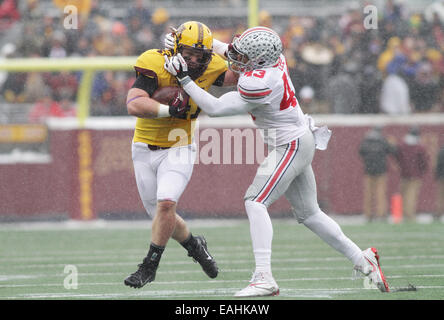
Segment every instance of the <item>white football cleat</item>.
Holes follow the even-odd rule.
[[[251,280],[249,285],[245,288],[239,291],[235,295],[235,297],[247,297],[268,296],[275,296],[279,295],[279,288],[273,277],[271,273],[265,272],[255,272]]]
[[[379,261],[379,257],[377,249],[372,247],[367,249],[363,251],[364,258],[366,263],[364,266],[355,266],[355,270],[359,271],[369,278],[370,282],[376,285],[381,292],[389,292],[389,286],[383,273],[381,269]]]

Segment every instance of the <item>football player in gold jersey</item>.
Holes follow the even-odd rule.
[[[136,272],[127,277],[124,282],[128,286],[139,288],[154,280],[161,256],[169,239],[172,238],[177,241],[188,251],[188,255],[198,262],[209,277],[214,278],[218,275],[218,268],[214,259],[208,252],[206,240],[201,236],[193,236],[184,221],[176,212],[176,205],[191,176],[196,155],[196,147],[193,138],[195,122],[200,110],[192,99],[184,99],[179,94],[167,106],[151,98],[156,89],[168,86],[179,86],[177,79],[164,69],[165,55],[171,56],[180,52],[189,65],[190,75],[205,91],[213,85],[233,85],[237,83],[238,75],[229,70],[223,57],[229,46],[215,39],[216,46],[213,51],[213,38],[210,29],[201,22],[189,21],[181,25],[174,33],[174,48],[162,50],[147,50],[138,57],[135,67],[137,78],[127,97],[127,106],[128,114],[137,117],[132,146],[132,155],[136,181],[140,197],[147,212],[153,218],[150,248],[148,253]]]

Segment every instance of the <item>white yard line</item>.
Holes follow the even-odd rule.
[[[155,285],[178,285],[211,284],[216,284],[220,285],[232,283],[246,283],[248,279],[244,280],[188,280],[180,281],[176,280],[172,281],[156,281]],[[311,277],[307,278],[276,278],[277,283],[312,281],[329,281],[333,280],[342,281],[354,281],[349,277]],[[34,284],[30,283],[24,284],[0,284],[0,288],[4,288],[49,287],[63,287],[62,281],[54,283],[50,283]],[[397,275],[387,276],[388,279],[410,279],[433,278],[443,278],[444,274],[435,274],[431,275]],[[121,280],[111,282],[80,282],[78,287],[101,286],[122,286],[123,284]],[[21,275],[21,279],[30,278],[53,278],[53,276],[43,275],[36,275],[32,277]],[[120,277],[125,276],[121,273],[110,273],[115,276]],[[79,278],[81,278],[90,274],[79,274]],[[16,280],[19,276],[12,278],[9,280]],[[101,274],[91,274],[92,275],[96,276]],[[357,279],[358,282],[361,279]]]
[[[135,264],[135,262],[107,262],[91,263],[87,262],[77,263],[74,258],[66,258],[64,263],[30,264],[14,265],[14,269],[20,269],[53,268],[63,268],[68,264],[74,264],[78,267],[98,267],[121,266],[130,266]],[[273,264],[286,263],[330,262],[348,262],[344,257],[323,257],[321,258],[279,258],[273,259]],[[381,257],[382,264],[383,268],[391,267],[386,261],[413,260],[419,260],[423,259],[432,260],[437,260],[444,259],[444,255],[434,255],[428,256],[419,255],[415,256],[385,256]],[[223,265],[244,264],[252,262],[252,259],[236,259],[227,260],[223,259],[218,259],[218,264]],[[173,266],[190,265],[190,260],[185,258],[177,261],[163,261],[163,265]],[[397,265],[392,267],[403,267]],[[441,263],[436,266],[443,266]],[[410,265],[414,267],[420,265]],[[328,266],[324,268],[331,269]],[[316,268],[322,268],[324,267],[314,267]],[[297,270],[298,266],[294,268]]]
[[[352,280],[351,268],[347,267],[276,267],[272,269],[276,273],[280,271],[303,271],[322,270],[331,271],[346,270],[350,271],[350,276],[342,277],[307,277],[284,279],[277,279],[277,281],[311,281],[334,280]],[[1,275],[0,279],[3,282],[24,279],[38,278],[43,279],[55,279],[60,278],[62,281],[66,274],[62,273],[47,274],[43,273],[31,275],[24,274],[6,275]],[[111,272],[101,273],[93,272],[91,273],[79,272],[78,275],[79,279],[90,277],[98,278],[103,277],[110,277],[110,276],[123,279],[128,274],[121,272]],[[416,269],[439,268],[444,271],[444,264],[437,264],[432,265],[404,265],[401,267],[395,266],[389,267],[385,267],[384,270],[399,269]],[[414,275],[402,275],[404,276],[390,275],[386,274],[388,279],[415,278],[439,278],[444,277],[444,274]],[[241,273],[250,274],[253,269],[221,269],[220,272],[227,273]],[[202,283],[202,281],[191,281],[156,281],[157,284],[173,284]],[[196,269],[190,270],[178,270],[173,272],[176,274],[182,274],[186,275],[198,273],[202,273],[201,269]],[[7,284],[0,284],[0,288],[27,286],[25,284]],[[233,282],[237,282],[240,280],[206,280],[207,283],[220,283],[224,281]],[[156,274],[162,275],[166,274],[168,275],[172,272],[159,269]],[[112,282],[103,282],[106,283],[114,283]]]
[[[127,260],[134,259],[138,260],[141,257],[135,254],[128,255],[116,255],[111,257],[108,255],[90,255],[70,257],[60,257],[56,256],[52,257],[45,256],[41,257],[32,257],[28,258],[24,257],[18,258],[2,258],[2,262],[29,262],[44,261],[48,260],[53,261],[67,260],[72,261],[76,259],[83,260],[106,260],[113,259],[117,256],[122,260]],[[312,262],[345,261],[345,258],[341,257],[318,257],[314,258],[274,258],[273,263],[298,262]],[[422,255],[400,256],[389,256],[381,256],[381,261],[394,260],[408,260],[429,259],[433,260],[438,259],[444,259],[444,255]],[[213,254],[216,258],[227,257],[232,258],[229,260],[218,259],[218,262],[229,264],[242,264],[251,262],[251,259],[240,259],[232,254],[226,253],[217,253]],[[183,259],[176,261],[166,261],[165,264],[180,265],[189,263],[189,259]],[[42,265],[40,264],[27,265],[31,268]]]
[[[5,281],[11,281],[27,279],[41,278],[41,275],[33,275],[23,274],[20,274],[16,275],[0,275],[0,282]]]
[[[191,299],[194,297],[206,298],[211,297],[221,297],[232,296],[235,292],[239,290],[239,286],[234,288],[221,288],[194,290],[152,290],[146,289],[142,291],[127,293],[77,293],[73,292],[47,293],[42,293],[20,294],[4,297],[1,299],[36,299],[77,298],[82,299],[89,298],[93,299],[144,298],[184,298]],[[362,288],[326,288],[304,289],[287,289],[283,288],[280,296],[294,298],[333,298],[331,295],[357,293],[362,291],[373,290]],[[417,286],[420,290],[429,289],[443,289],[444,286]]]
[[[97,250],[46,250],[42,251],[34,250],[28,253],[20,252],[9,253],[8,257],[2,257],[2,261],[15,261],[12,259],[22,259],[25,261],[42,258],[47,258],[66,259],[66,256],[72,257],[85,256],[96,257],[114,255],[118,255],[123,258],[122,251],[129,256],[145,254],[145,249],[141,247],[140,249],[133,248],[122,250],[107,249]],[[252,250],[251,245],[225,246],[219,246],[216,244],[210,244],[212,253],[218,256],[224,256],[226,255],[233,256],[233,252],[241,252],[243,256],[245,251]],[[291,252],[273,252],[273,256],[280,255],[305,256],[303,255],[313,254],[313,250],[307,249],[306,243],[303,250],[297,247],[299,246],[294,244],[280,245],[276,245],[272,245],[274,250],[278,249],[286,249],[291,250]],[[443,241],[427,241],[428,250],[443,252]],[[319,242],[315,244],[317,252],[320,252],[328,254],[334,252],[330,247]],[[405,242],[395,243],[383,243],[384,251],[390,250],[391,248],[406,247]],[[184,249],[177,245],[172,245],[167,248],[166,254],[184,253]],[[417,249],[423,249],[423,244],[408,244],[407,247],[412,250]],[[382,257],[384,260],[385,256],[382,251]]]
[[[90,221],[71,220],[42,222],[37,221],[29,222],[12,222],[0,223],[0,231],[23,230],[33,231],[34,230],[87,230],[98,229],[102,230],[121,229],[125,230],[144,229],[142,230],[151,229],[152,220],[148,219],[132,220],[111,220],[98,219]],[[246,216],[239,218],[201,219],[185,219],[189,227],[193,228],[208,227],[219,227],[248,225],[248,220]],[[362,215],[349,216],[339,215],[328,215],[341,225],[345,226],[366,225],[371,229],[371,224],[366,224],[365,219]],[[294,218],[288,217],[275,219],[276,223],[282,223],[286,225],[292,225],[303,228]],[[401,235],[397,233],[396,236],[402,236],[402,234],[414,234],[416,231],[411,232],[403,231]],[[374,233],[368,233],[367,236],[374,237]],[[423,223],[420,218],[418,224]],[[426,214],[421,216],[427,216],[430,216]]]
[[[246,283],[248,279],[243,280],[210,280],[202,281],[196,280],[174,281],[156,281],[156,285],[192,285],[196,284],[227,285],[238,283],[240,286],[233,288],[218,288],[194,290],[185,290],[181,289],[167,290],[150,290],[124,293],[120,292],[112,293],[80,293],[76,290],[56,293],[30,293],[18,294],[7,296],[0,296],[1,299],[65,299],[69,298],[76,299],[118,299],[145,298],[149,299],[170,298],[184,298],[188,299],[197,298],[220,297],[230,297]],[[360,288],[319,288],[289,289],[281,288],[281,297],[292,298],[309,298],[332,299],[336,295],[357,292],[370,289]],[[328,281],[335,280],[346,281],[351,280],[351,277],[303,277],[299,278],[277,278],[277,283],[283,283],[305,281]],[[48,287],[63,287],[63,280],[58,283],[34,284],[4,284],[0,285],[1,289]],[[410,279],[433,278],[443,278],[444,274],[431,274],[419,275],[395,275],[387,277],[390,279]],[[123,287],[122,281],[110,282],[101,282],[83,283],[79,281],[79,288],[95,286],[112,286]],[[0,276],[3,281],[11,281],[30,278],[26,275],[13,275],[11,276]],[[444,286],[415,286],[419,289],[444,289]],[[99,276],[103,273],[82,273],[78,275],[80,279],[85,276]],[[224,272],[243,272],[252,270],[224,270]],[[50,275],[40,274],[31,276],[34,278],[41,277],[45,278]],[[106,275],[114,275],[122,277],[123,273],[109,273]],[[290,268],[274,268],[280,270]],[[345,269],[343,268],[327,268],[330,269]],[[427,265],[420,265],[421,269]],[[163,272],[159,271],[159,273],[169,273]],[[57,276],[63,276],[62,273]]]
[[[15,230],[20,231],[33,231],[84,230],[93,230],[97,229],[102,230],[111,230],[120,229],[127,230],[142,229],[144,230],[151,229],[152,221],[147,219],[133,220],[108,220],[99,219],[91,221],[70,220],[58,222],[20,222],[0,223],[0,231],[6,230],[7,231]],[[191,219],[186,221],[189,227],[221,227],[234,226],[248,224],[248,219]]]

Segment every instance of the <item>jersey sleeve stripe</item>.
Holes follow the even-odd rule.
[[[260,96],[258,97],[246,96],[241,94],[240,96],[244,99],[249,101],[256,100],[260,100],[264,97]]]
[[[268,87],[259,89],[247,89],[243,87],[243,86],[239,84],[238,87],[244,91],[249,92],[258,92],[262,91],[271,90]]]
[[[246,90],[242,88],[239,85],[238,90],[241,95],[242,96],[248,98],[262,98],[268,95],[272,92],[272,90],[267,88],[266,89],[254,90]]]

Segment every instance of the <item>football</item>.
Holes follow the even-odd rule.
[[[185,99],[189,98],[188,97],[186,93],[182,88],[174,86],[168,86],[166,87],[161,87],[156,90],[153,94],[151,98],[163,104],[169,104],[169,103],[175,96],[178,91],[180,91]]]

